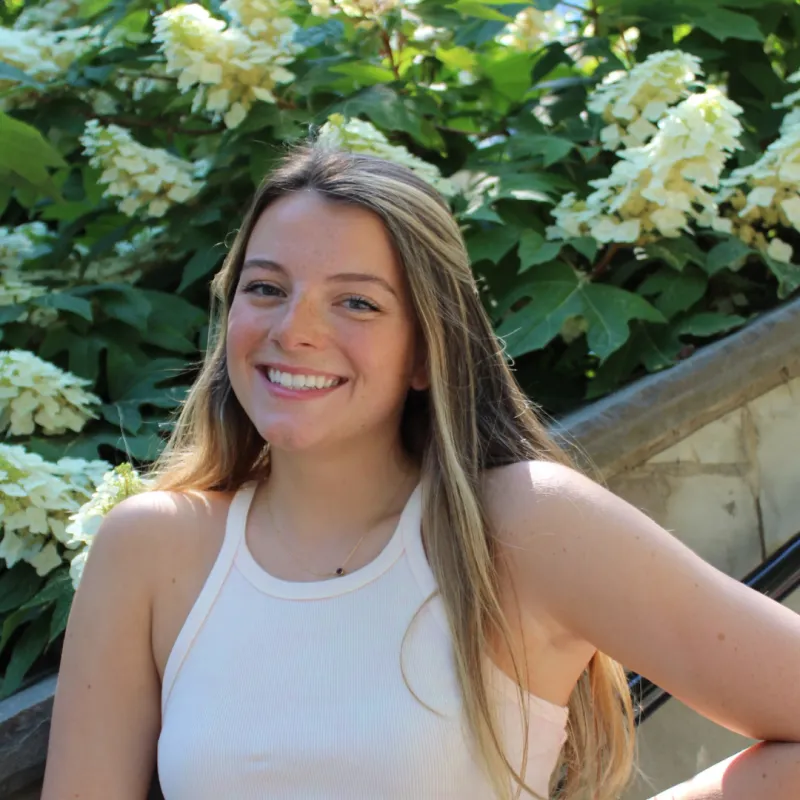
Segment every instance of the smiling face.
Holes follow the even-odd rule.
[[[237,399],[263,438],[276,450],[323,450],[364,442],[390,447],[398,442],[401,413],[409,388],[423,389],[427,384],[415,340],[415,322],[405,278],[380,217],[361,207],[331,203],[312,191],[301,191],[279,198],[262,213],[250,236],[228,318],[226,349],[229,378]]]

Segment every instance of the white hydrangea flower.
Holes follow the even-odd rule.
[[[34,28],[45,29],[50,31],[69,24],[77,17],[82,4],[81,0],[48,0],[48,2],[37,5],[25,6],[12,27],[18,30],[26,30]]]
[[[49,290],[46,286],[36,284],[30,281],[27,276],[15,270],[0,270],[0,306],[19,305],[25,306],[34,298],[47,294]],[[45,327],[53,323],[59,314],[55,308],[39,307],[34,307],[21,311],[15,322],[27,322],[38,327]]]
[[[224,0],[221,4],[222,11],[228,15],[237,26],[245,30],[253,37],[277,49],[282,48],[287,42],[292,43],[298,27],[289,16],[291,5],[287,0]]]
[[[30,352],[22,350],[0,351],[0,428],[15,436],[30,435],[38,425],[46,435],[62,434],[68,430],[79,432],[85,425],[88,419],[96,417],[90,406],[100,404],[100,399],[85,389],[91,382],[64,371]]]
[[[559,14],[553,11],[541,11],[531,5],[518,13],[513,22],[509,23],[496,38],[499,43],[516,50],[525,51],[533,51],[537,50],[547,43],[559,40],[565,35],[566,25],[564,18]]]
[[[657,134],[643,147],[624,149],[608,177],[589,182],[596,189],[584,200],[578,200],[573,193],[566,195],[552,213],[557,224],[548,229],[548,238],[558,239],[589,235],[604,243],[621,242],[642,244],[662,237],[677,237],[688,230],[691,221],[703,223],[717,215],[716,197],[707,190],[718,188],[722,170],[731,152],[742,148],[739,139],[742,129],[737,117],[743,110],[716,88],[709,88],[703,93],[690,96],[668,112],[659,123]]]
[[[677,50],[653,53],[644,61],[636,65],[628,72],[620,71],[612,73],[592,92],[587,102],[587,108],[602,117],[608,124],[600,133],[601,142],[606,149],[615,150],[621,146],[632,148],[644,145],[657,131],[657,123],[666,114],[668,107],[677,102],[686,95],[688,87],[703,73],[699,57]]]
[[[93,29],[87,26],[57,31],[50,31],[37,28],[22,30],[0,26],[0,51],[3,61],[24,72],[45,85],[53,83],[63,76],[71,65],[86,52],[97,45],[98,41]],[[0,110],[30,106],[39,95],[30,91],[21,91],[0,99]],[[0,79],[0,92],[20,86],[16,81]]]
[[[224,21],[215,18],[202,6],[193,3],[172,8],[156,17],[154,41],[159,42],[167,61],[167,73],[178,76],[178,90],[185,93],[196,86],[192,109],[196,112],[204,108],[216,119],[221,117],[228,128],[235,128],[241,123],[256,100],[275,102],[273,91],[277,85],[290,82],[295,76],[283,66],[292,61],[301,48],[293,40],[295,27],[293,23],[270,19],[268,23],[268,39],[253,38],[244,29],[226,25]],[[246,3],[234,3],[230,13],[244,13],[249,20],[251,8],[245,9]]]
[[[341,12],[347,16],[361,20],[363,26],[370,26],[379,21],[395,9],[404,5],[403,0],[310,0],[312,13],[317,17],[327,18],[334,14]]]
[[[40,221],[33,221],[10,228],[5,226],[0,226],[0,269],[7,270],[16,270],[25,262],[37,256],[42,246],[54,238],[46,224]]]
[[[127,497],[146,491],[151,483],[143,479],[127,462],[104,474],[88,501],[84,503],[78,511],[72,515],[66,528],[64,541],[68,548],[82,548],[81,552],[71,560],[70,575],[76,588],[81,578],[89,548],[104,518],[109,511]]]
[[[800,92],[792,92],[775,106],[790,109],[781,125],[780,134],[766,149],[760,158],[753,164],[733,170],[730,176],[722,181],[722,188],[717,198],[722,210],[710,223],[713,228],[734,233],[747,244],[781,262],[790,263],[794,255],[792,246],[774,233],[776,229],[785,228],[800,232]],[[788,78],[790,82],[800,81],[800,70]]]
[[[404,146],[392,145],[381,132],[369,122],[355,118],[349,119],[337,113],[329,116],[319,133],[319,141],[328,145],[360,153],[375,155],[408,167],[446,196],[454,194],[455,190],[450,181],[442,177],[437,167],[411,154]]]
[[[66,526],[69,519],[91,495],[95,480],[111,466],[103,461],[87,461],[80,459],[64,459],[54,464],[19,446],[0,444],[0,555],[9,569],[21,560],[30,563],[40,575],[47,574],[63,561],[62,549]]]
[[[103,196],[123,198],[118,207],[122,213],[132,217],[141,210],[148,217],[162,217],[173,204],[184,203],[191,199],[201,190],[207,163],[185,161],[163,149],[146,147],[135,140],[129,131],[115,125],[101,126],[97,120],[89,120],[80,139],[92,166],[103,170],[99,182],[108,185]]]

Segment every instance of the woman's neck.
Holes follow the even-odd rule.
[[[303,546],[312,547],[319,541],[339,538],[350,539],[354,532],[368,531],[387,518],[400,512],[419,478],[419,468],[402,449],[398,442],[397,448],[378,450],[374,448],[347,453],[339,452],[335,454],[272,452],[271,457],[270,476],[258,492],[262,496],[256,505],[268,504],[271,518],[280,520],[283,527],[291,529],[292,538]]]

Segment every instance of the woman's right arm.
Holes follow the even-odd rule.
[[[94,540],[72,608],[66,632],[53,712],[42,800],[145,800],[154,769],[160,722],[160,679],[153,659],[151,639],[151,616],[159,526],[163,529],[164,519],[146,493],[125,500],[108,514]]]

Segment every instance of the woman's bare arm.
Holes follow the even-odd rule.
[[[126,500],[109,513],[96,537],[74,602],[67,628],[54,705],[42,800],[145,800],[155,764],[156,747],[160,723],[160,680],[152,657],[151,618],[158,527],[163,527],[164,520],[147,494]]]
[[[792,743],[761,742],[709,768],[695,777],[656,796],[653,800],[796,800],[800,795],[800,745]]]

